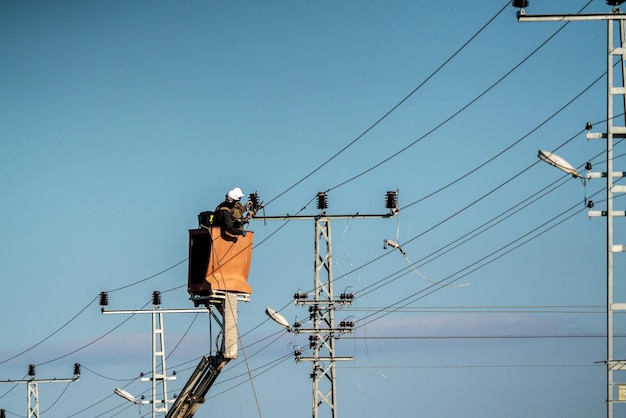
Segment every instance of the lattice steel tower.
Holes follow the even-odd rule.
[[[294,301],[296,305],[308,306],[309,318],[313,324],[312,328],[304,328],[298,323],[291,326],[292,332],[309,334],[309,346],[312,356],[302,356],[301,350],[296,350],[295,355],[296,361],[312,362],[312,418],[319,418],[322,407],[327,407],[330,418],[337,418],[337,388],[336,361],[352,360],[352,357],[336,356],[335,341],[339,334],[351,332],[354,323],[350,321],[340,321],[339,326],[335,323],[334,311],[337,306],[350,304],[353,298],[352,294],[341,293],[336,299],[333,288],[331,219],[376,219],[393,217],[398,211],[397,192],[391,191],[386,194],[386,207],[390,212],[382,214],[327,215],[327,195],[321,191],[317,196],[317,205],[320,212],[317,216],[290,215],[284,216],[258,217],[260,219],[279,220],[313,220],[315,224],[314,263],[314,282],[313,297],[299,291],[294,294]]]

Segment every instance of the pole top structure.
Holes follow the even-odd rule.
[[[606,3],[614,8],[611,13],[604,13],[596,14],[592,13],[576,14],[547,14],[527,15],[525,8],[529,6],[529,0],[512,0],[512,6],[519,9],[517,13],[517,18],[519,22],[536,22],[559,21],[587,21],[592,20],[596,21],[601,20],[626,20],[626,15],[621,11],[619,7],[625,0],[607,0]]]

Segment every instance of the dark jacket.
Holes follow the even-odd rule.
[[[212,225],[221,227],[222,233],[222,237],[226,239],[229,237],[236,239],[236,236],[243,234],[243,226],[242,219],[237,219],[234,215],[235,211],[234,210],[236,202],[223,202],[216,208]]]

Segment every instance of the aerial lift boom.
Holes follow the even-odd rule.
[[[252,290],[247,281],[251,259],[253,232],[248,230],[247,235],[238,237],[236,241],[224,240],[221,236],[219,227],[202,226],[189,232],[189,255],[188,292],[195,306],[205,305],[212,317],[219,326],[222,336],[222,341],[215,354],[203,356],[187,382],[167,413],[166,418],[192,418],[205,400],[205,396],[221,372],[229,361],[237,358],[238,327],[237,323],[238,301],[248,301]]]

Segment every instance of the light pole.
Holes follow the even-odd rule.
[[[626,360],[614,359],[615,330],[614,321],[615,312],[626,312],[626,302],[616,303],[614,299],[614,276],[613,253],[626,252],[626,245],[614,245],[614,217],[618,216],[622,217],[626,215],[626,211],[613,211],[613,193],[626,193],[626,187],[614,184],[614,180],[624,177],[625,173],[613,171],[613,148],[615,139],[623,139],[626,135],[626,126],[616,124],[615,101],[619,101],[623,107],[626,100],[626,83],[624,77],[624,62],[626,57],[625,38],[625,27],[626,15],[618,8],[625,0],[606,0],[607,4],[613,7],[612,12],[605,14],[547,15],[527,15],[523,9],[530,3],[525,0],[513,0],[512,5],[521,9],[517,13],[518,21],[523,22],[601,20],[607,21],[607,58],[607,133],[594,133],[588,132],[587,139],[606,139],[606,151],[607,169],[605,173],[588,173],[586,178],[606,178],[606,211],[588,210],[589,217],[606,216],[606,221],[607,321],[606,389],[607,395],[607,417],[612,418],[614,404],[626,402],[626,383],[619,384],[615,382],[615,373],[619,371],[626,371]],[[617,85],[614,76],[615,60],[621,63],[621,81]],[[558,155],[553,157],[551,162],[543,158],[540,150],[540,158],[567,172],[562,164],[563,160],[557,164]],[[619,38],[617,46],[614,32],[616,23],[619,29]]]

